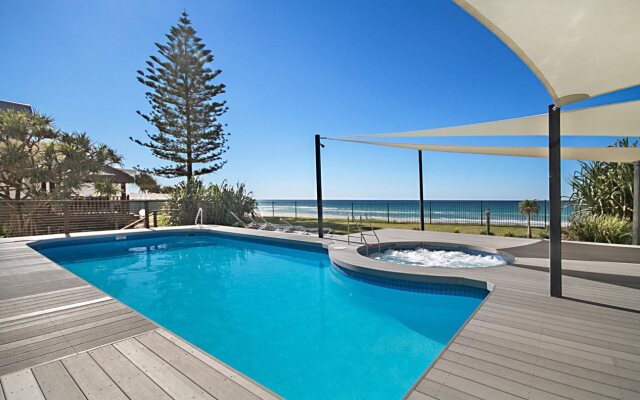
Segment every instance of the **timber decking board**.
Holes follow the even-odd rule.
[[[186,376],[216,398],[244,400],[257,400],[257,397],[236,383],[205,364],[170,341],[154,332],[138,335],[137,340],[152,351],[159,357],[179,370]]]
[[[86,353],[82,353],[63,359],[62,363],[69,372],[78,386],[88,399],[103,400],[128,400],[127,396],[122,391],[95,361]]]
[[[47,400],[85,400],[86,398],[67,370],[60,361],[56,361],[39,366],[32,369],[34,375],[44,395]]]
[[[28,369],[0,377],[0,380],[7,400],[45,400],[45,399],[31,370]]]
[[[57,265],[26,245],[1,243],[0,248],[0,270],[5,272],[0,280],[0,375],[9,373],[139,334],[157,328],[153,323],[117,301],[109,299],[101,301],[109,296]]]
[[[214,398],[203,389],[184,375],[174,367],[165,361],[142,344],[135,339],[128,339],[113,345],[119,351],[148,376],[167,393],[175,399],[203,399],[210,400]]]
[[[145,400],[160,400],[171,399],[168,395],[146,375],[111,345],[108,345],[88,352],[89,354],[98,364],[130,398]]]
[[[563,243],[563,256],[570,260],[563,281],[565,298],[549,298],[548,293],[548,273],[544,261],[548,252],[548,243],[544,241],[471,235],[395,230],[382,230],[377,233],[383,242],[416,241],[451,242],[500,249],[520,257],[510,266],[470,270],[417,269],[419,274],[467,278],[494,283],[495,288],[478,310],[406,395],[411,400],[455,399],[473,400],[516,399],[640,399],[640,291],[634,282],[640,277],[640,248]],[[0,375],[5,397],[9,400],[25,393],[53,398],[88,398],[92,395],[126,396],[130,398],[188,398],[275,399],[279,398],[247,378],[113,300],[32,316],[28,313],[101,298],[104,294],[20,242],[0,243],[0,318],[25,317],[0,323]],[[355,252],[356,246],[347,246],[347,250],[335,253],[343,262],[396,272],[400,268],[365,258]],[[268,232],[251,233],[256,235],[286,237],[291,235]],[[214,228],[225,231],[244,232],[240,229]]]

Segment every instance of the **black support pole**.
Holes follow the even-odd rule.
[[[632,245],[640,245],[640,161],[636,161],[634,164],[634,177],[633,212],[633,234]]]
[[[423,178],[422,150],[418,150],[419,175],[419,192],[420,200],[419,198],[420,216],[420,230],[423,231],[425,230],[424,202]]]
[[[553,297],[562,297],[562,263],[561,240],[561,155],[560,108],[550,105],[549,110],[549,201],[550,208],[549,221],[549,256],[550,278],[550,295]]]
[[[317,133],[315,136],[315,149],[316,171],[317,204],[318,226],[318,234],[319,238],[323,238],[324,233],[323,228],[323,210],[322,189],[321,158],[321,145],[320,137]]]

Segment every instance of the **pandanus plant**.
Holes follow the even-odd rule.
[[[527,234],[528,238],[532,238],[531,227],[531,215],[539,213],[539,204],[537,200],[522,200],[518,205],[519,212],[527,216]]]

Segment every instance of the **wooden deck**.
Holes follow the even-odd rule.
[[[408,399],[640,399],[640,248],[569,244],[565,246],[564,299],[549,298],[545,243],[532,240],[382,229],[379,234],[384,241],[444,241],[503,249],[518,257],[514,265],[473,270],[408,269],[416,274],[480,280],[494,283],[494,290],[407,395]],[[276,395],[148,320],[139,314],[51,262],[19,241],[0,241],[0,399],[192,399],[277,399]],[[336,261],[361,266],[380,273],[405,273],[407,268],[364,258],[354,248],[340,243],[329,252]],[[318,240],[307,237],[250,231],[254,234],[305,240]],[[224,231],[243,232],[248,231],[224,227]]]

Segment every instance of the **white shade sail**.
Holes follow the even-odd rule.
[[[473,146],[439,145],[396,143],[356,140],[333,138],[327,138],[325,139],[372,145],[438,152],[457,153],[489,155],[547,158],[549,153],[548,147],[521,147],[499,146]],[[640,148],[636,147],[623,148],[617,147],[562,147],[561,154],[561,158],[565,160],[574,160],[595,161],[629,163],[640,161]]]
[[[640,100],[566,111],[562,111],[561,126],[561,136],[640,136]],[[347,137],[425,137],[448,136],[548,136],[548,114],[541,114],[533,116],[466,125],[395,133],[372,134],[352,136]]]
[[[555,105],[562,106],[576,101],[630,87],[640,85],[640,1],[635,0],[453,0],[461,7],[490,30],[517,54],[542,82],[553,99]]]

